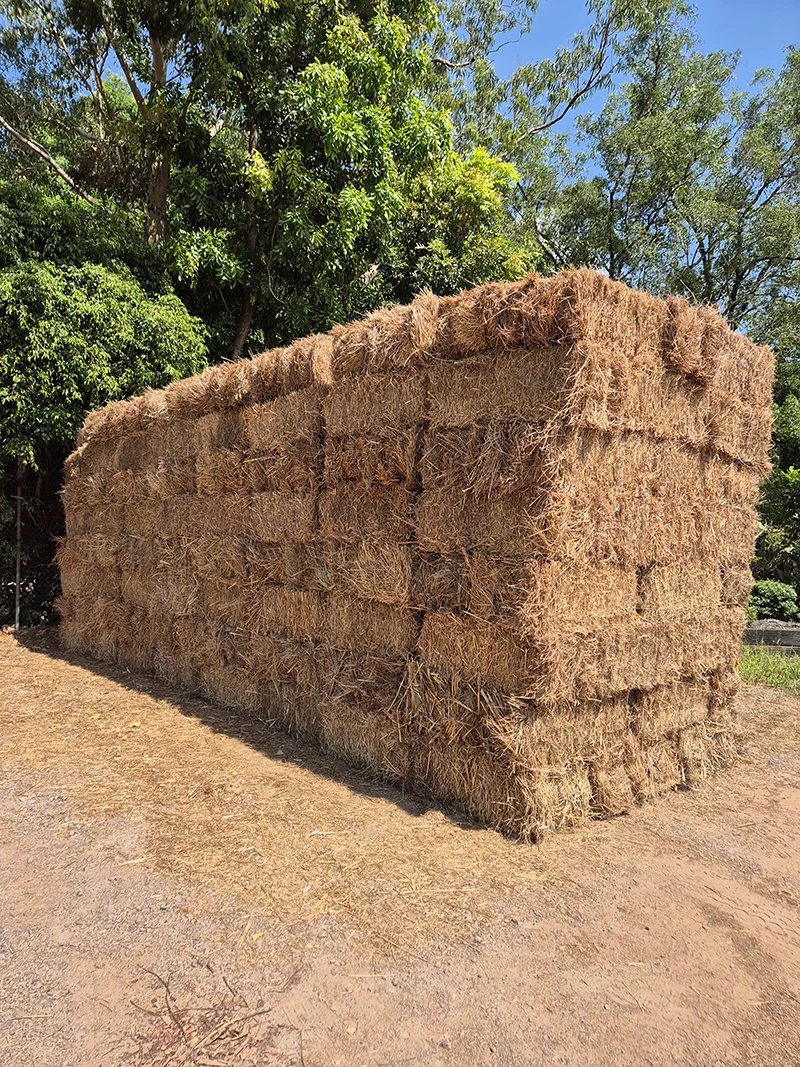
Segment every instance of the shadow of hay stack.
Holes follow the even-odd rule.
[[[449,299],[423,294],[409,306],[379,311],[363,320],[91,414],[66,465],[67,536],[59,554],[64,592],[61,631],[64,643],[260,716],[356,764],[440,798],[490,825],[523,838],[622,810],[656,792],[703,778],[732,754],[730,719],[755,534],[758,485],[768,468],[773,364],[770,352],[731,332],[716,313],[675,298],[659,301],[588,271],[570,271],[550,279],[488,285]]]
[[[176,708],[182,716],[198,721],[217,733],[239,741],[273,761],[296,764],[320,778],[339,783],[355,794],[386,799],[410,816],[421,817],[434,809],[461,828],[479,830],[480,826],[429,797],[405,791],[373,773],[367,768],[358,768],[337,757],[323,752],[318,745],[286,734],[275,729],[274,722],[254,715],[251,711],[244,711],[211,703],[199,695],[182,692],[152,676],[133,673],[128,669],[116,664],[98,662],[94,657],[65,647],[53,629],[22,628],[13,637],[24,647],[55,660],[88,669],[136,696],[147,696]]]

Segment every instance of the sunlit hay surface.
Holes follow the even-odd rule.
[[[657,299],[587,270],[567,270],[554,277],[485,285],[444,300],[423,292],[410,306],[377,310],[366,319],[92,413],[65,467],[66,538],[59,551],[63,586],[61,636],[65,647],[150,675],[316,742],[323,750],[424,796],[430,795],[507,834],[534,840],[588,818],[618,814],[664,790],[695,784],[731,759],[732,704],[755,537],[759,483],[769,467],[773,355],[731,332],[717,313],[677,298]]]

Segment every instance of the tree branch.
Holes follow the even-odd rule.
[[[471,67],[478,58],[477,52],[468,59],[460,62],[455,62],[448,60],[442,56],[437,56],[432,58],[431,62],[449,70],[459,70]]]
[[[150,118],[146,102],[124,53],[118,46],[118,40],[116,35],[104,20],[103,25],[110,45],[119,63],[142,118],[146,121]]]
[[[91,195],[83,191],[42,145],[16,129],[0,115],[0,127],[4,130],[20,144],[43,160],[79,197],[94,207],[106,211],[105,207]]]

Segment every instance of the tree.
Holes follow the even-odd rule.
[[[160,388],[174,380],[204,369],[206,352],[203,326],[187,312],[175,295],[150,297],[137,282],[100,266],[55,266],[45,263],[31,262],[0,272],[0,455],[38,466],[50,449],[69,447],[88,412],[111,401],[134,395],[149,387]]]
[[[0,270],[0,556],[0,593],[13,590],[15,561],[14,495],[22,495],[24,601],[22,622],[33,623],[52,618],[52,601],[59,590],[52,564],[55,537],[64,532],[60,495],[62,465],[87,412],[110,401],[140,393],[147,387],[159,387],[205,367],[204,330],[174,295],[150,296],[132,277],[99,265],[64,266],[34,260]],[[0,595],[0,620],[11,605]]]
[[[610,94],[601,113],[578,119],[578,137],[588,152],[577,164],[585,173],[568,181],[545,203],[533,204],[525,221],[540,237],[554,264],[577,263],[598,267],[611,275],[653,291],[680,291],[698,302],[716,305],[734,328],[745,328],[757,340],[769,340],[783,329],[776,313],[795,301],[800,234],[800,52],[790,48],[781,73],[761,72],[751,92],[740,92],[732,85],[737,57],[726,53],[701,54],[687,16],[667,13],[644,33],[633,34],[620,55],[626,80]]]
[[[251,329],[255,346],[274,344],[358,315],[428,279],[407,254],[419,226],[418,206],[423,188],[447,188],[447,203],[495,203],[508,193],[508,173],[455,156],[450,119],[425,91],[429,59],[424,40],[434,26],[435,10],[427,0],[392,0],[387,5],[344,8],[296,0],[229,4],[214,0],[195,5],[124,3],[120,0],[26,0],[6,6],[0,53],[0,123],[19,169],[45,165],[96,211],[140,210],[149,242],[163,247],[180,296],[212,325],[209,341],[213,359],[243,354]],[[436,218],[437,201],[428,197],[427,205],[450,279],[484,280],[481,271],[525,269],[531,258],[500,251],[483,206],[457,224]],[[468,236],[462,223],[472,216],[478,229]]]
[[[531,202],[531,224],[539,232],[555,264],[587,263],[631,284],[661,290],[668,288],[681,267],[677,257],[687,238],[686,207],[700,190],[707,191],[730,136],[727,96],[734,70],[734,58],[724,53],[702,54],[694,51],[694,34],[673,14],[669,12],[646,30],[632,35],[620,59],[629,80],[610,92],[600,113],[577,118],[578,141],[589,149],[584,164],[593,173],[579,174],[546,203]]]

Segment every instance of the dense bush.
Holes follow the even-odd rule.
[[[202,370],[206,364],[205,329],[174,295],[150,296],[129,274],[116,272],[99,265],[61,266],[32,261],[0,272],[0,457],[21,458],[37,467],[42,451],[60,445],[70,445],[88,412],[111,401],[132,396]]]
[[[754,608],[757,619],[771,618],[782,620],[795,620],[798,614],[797,592],[794,587],[778,581],[766,579],[755,582],[749,607]]]

